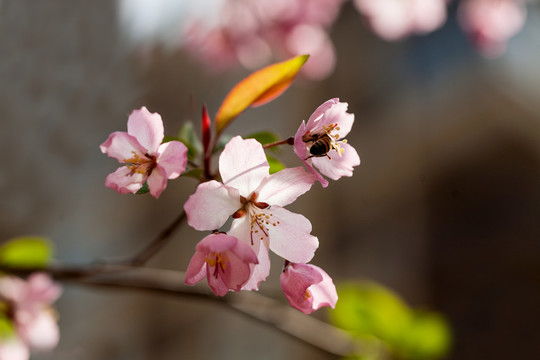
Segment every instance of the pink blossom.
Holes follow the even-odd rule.
[[[355,0],[355,4],[359,12],[365,16],[368,23],[375,33],[387,40],[397,40],[412,34],[425,34],[435,30],[441,26],[446,21],[446,0]]]
[[[26,281],[12,276],[5,276],[0,279],[0,302],[6,311],[6,316],[12,321],[15,333],[13,338],[8,338],[0,344],[0,354],[12,354],[8,359],[28,359],[28,348],[43,350],[50,350],[58,344],[59,334],[55,316],[50,306],[60,295],[61,289],[58,285],[54,284],[48,275],[40,273],[34,273]]]
[[[250,246],[240,241],[236,238],[222,233],[216,233],[206,237],[197,244],[196,248],[196,252],[192,258],[187,270],[185,282],[191,286],[206,276],[209,286],[216,295],[223,296],[230,290],[239,291],[250,277],[253,265],[258,263],[257,256]]]
[[[145,106],[138,110],[134,110],[129,117],[127,126],[128,132],[113,132],[100,147],[101,151],[114,158],[125,165],[107,176],[105,185],[122,194],[129,193],[136,193],[147,182],[150,193],[157,198],[166,187],[168,179],[175,179],[185,170],[187,162],[187,147],[179,141],[172,141],[162,144],[164,136],[164,129],[161,117],[158,113],[150,113]]]
[[[257,279],[249,282],[247,289],[254,289],[269,273],[268,248],[288,260],[301,263],[310,261],[318,245],[318,239],[311,235],[311,223],[303,216],[289,211],[282,207],[295,201],[297,197],[309,190],[316,178],[301,167],[286,169],[269,176],[269,167],[262,145],[253,139],[245,140],[238,136],[229,141],[219,159],[219,168],[223,184],[214,180],[200,184],[184,205],[189,224],[197,230],[214,230],[222,227],[230,216],[234,217],[229,234],[250,245],[258,256],[260,264],[255,267],[254,273]]]
[[[523,0],[467,0],[460,3],[458,14],[460,22],[477,48],[486,56],[491,57],[501,55],[506,49],[508,40],[524,27],[526,12],[526,8]]]
[[[213,69],[222,70],[238,64],[251,69],[260,67],[275,58],[286,58],[307,53],[311,55],[310,59],[302,69],[302,73],[312,79],[320,79],[326,77],[333,71],[335,64],[335,51],[327,30],[337,17],[340,7],[344,0],[238,0],[236,1],[223,1],[218,9],[219,17],[213,17],[206,13],[204,17],[191,17],[186,27],[186,48]]]
[[[309,264],[298,264],[288,263],[280,277],[281,286],[291,306],[301,311],[306,314],[309,314],[323,306],[329,306],[334,308],[338,298],[336,290],[332,280],[326,272],[319,267]]]
[[[324,188],[328,186],[328,181],[312,167],[317,167],[320,172],[331,179],[336,180],[343,176],[352,176],[353,167],[360,165],[360,159],[355,149],[344,140],[338,141],[346,136],[351,130],[354,120],[354,115],[346,112],[349,104],[340,102],[336,97],[321,104],[310,117],[307,124],[303,121],[294,137],[294,151],[306,166],[317,178]]]

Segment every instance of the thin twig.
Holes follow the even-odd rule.
[[[165,245],[169,238],[179,226],[186,218],[186,212],[182,210],[182,213],[166,228],[159,233],[158,236],[138,253],[125,263],[132,266],[142,266],[153,256]]]
[[[294,137],[289,137],[289,138],[271,143],[264,145],[263,146],[264,149],[272,148],[273,147],[286,144],[290,145],[294,145]]]

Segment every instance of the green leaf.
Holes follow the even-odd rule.
[[[231,140],[233,136],[228,134],[223,134],[219,139],[217,144],[214,150],[214,154],[221,152],[224,148],[227,143]]]
[[[309,55],[302,55],[283,62],[273,64],[255,72],[237,84],[228,94],[221,105],[215,117],[216,133],[219,136],[224,129],[229,125],[231,121],[250,106],[260,106],[272,100],[282,94],[290,85],[303,65],[309,57]]]
[[[39,237],[18,237],[9,241],[0,247],[0,264],[13,267],[45,267],[49,261],[52,253],[50,245],[46,239]]]
[[[410,309],[398,295],[378,284],[368,282],[344,284],[338,287],[339,300],[334,311],[330,313],[332,322],[356,336],[375,336],[388,345],[397,358],[412,360],[425,360],[439,358],[446,354],[449,349],[451,341],[450,329],[444,318],[439,314]]]
[[[411,315],[411,311],[405,303],[395,294],[389,290],[377,284],[368,282],[361,283],[351,283],[343,285],[338,288],[339,300],[334,311],[331,312],[332,320],[336,325],[357,335],[372,335],[390,344],[394,344],[401,335],[404,328],[408,325]]]
[[[189,122],[185,122],[179,132],[177,140],[178,140],[185,144],[188,149],[188,159],[193,161],[198,154],[202,152],[202,144],[195,130],[192,122],[188,121]]]
[[[141,188],[135,193],[138,194],[145,194],[149,192],[149,188],[147,182],[145,182]]]
[[[267,160],[270,166],[269,171],[270,174],[274,174],[286,168],[285,167],[280,161],[269,155],[266,155]]]
[[[0,314],[0,341],[14,336],[15,333],[12,321],[5,315],[7,309],[3,309],[1,308],[7,306],[8,305],[4,303],[0,303],[0,312],[2,312],[2,314]]]
[[[180,175],[183,177],[191,177],[196,179],[199,180],[202,178],[203,173],[203,169],[201,168],[196,168],[185,172]]]
[[[449,351],[451,340],[451,332],[449,326],[444,318],[437,313],[421,311],[415,311],[407,329],[403,332],[399,342],[395,348],[409,359],[422,360],[434,359],[443,357]]]
[[[256,139],[260,144],[264,145],[272,143],[279,141],[279,137],[274,133],[269,131],[262,131],[260,132],[254,133],[247,136],[244,138],[251,138]],[[273,147],[267,150],[275,151],[274,152],[279,150],[279,148],[277,147]]]

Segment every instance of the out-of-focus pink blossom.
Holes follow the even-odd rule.
[[[219,70],[229,68],[238,63],[248,68],[256,68],[268,63],[273,57],[284,58],[309,53],[311,56],[302,71],[306,76],[316,80],[329,76],[335,65],[335,51],[327,32],[329,27],[337,17],[341,4],[346,0],[236,0],[222,2],[217,20],[213,24],[209,24],[211,17],[203,18],[199,17],[192,18],[186,27],[186,48],[213,69]]]
[[[291,306],[301,311],[306,314],[309,314],[323,306],[329,306],[334,308],[338,298],[336,290],[332,280],[326,272],[319,267],[309,264],[297,264],[289,263],[285,268],[280,277],[281,286]]]
[[[185,282],[191,286],[196,283],[206,276],[209,286],[216,295],[223,296],[230,290],[239,291],[250,277],[253,265],[258,263],[257,256],[250,246],[240,241],[236,238],[222,233],[216,233],[206,237],[197,244],[195,253],[187,269]]]
[[[360,164],[360,159],[355,149],[344,140],[338,141],[346,136],[351,130],[354,120],[354,115],[346,112],[349,104],[340,102],[336,97],[321,104],[310,117],[307,124],[303,121],[296,133],[294,140],[294,150],[297,155],[311,172],[316,175],[323,187],[328,187],[328,182],[320,173],[332,179],[337,180],[343,176],[352,176],[353,167]],[[320,172],[316,171],[313,166],[317,167]]]
[[[446,21],[446,0],[353,0],[359,12],[363,14],[373,31],[386,40],[398,40],[412,34],[425,34],[435,30],[441,26]]]
[[[506,50],[508,40],[521,30],[525,22],[526,14],[525,0],[467,0],[461,2],[458,11],[459,20],[465,30],[469,35],[472,41],[475,45],[485,56],[492,57],[500,55]]]
[[[11,354],[5,359],[28,359],[28,348],[43,350],[49,350],[57,345],[59,338],[59,333],[54,314],[50,307],[53,302],[60,296],[61,289],[58,285],[54,284],[48,275],[40,273],[33,274],[25,281],[16,277],[6,276],[0,278],[0,302],[6,312],[5,316],[12,322],[14,330],[14,336],[6,339],[0,343],[0,354]]]
[[[311,235],[311,223],[304,216],[290,212],[283,207],[295,201],[297,197],[309,190],[315,180],[314,176],[300,167],[285,169],[269,176],[269,166],[261,144],[252,139],[245,140],[238,136],[231,139],[220,156],[219,168],[223,184],[214,180],[200,184],[184,205],[190,225],[198,230],[213,230],[221,228],[231,215],[234,219],[229,234],[250,245],[259,257],[259,265],[255,266],[254,275],[257,279],[251,279],[246,289],[254,289],[269,273],[268,248],[285,259],[299,263],[308,262],[313,256],[318,244],[317,238]]]
[[[113,132],[104,143],[100,145],[101,151],[114,158],[125,165],[107,176],[105,185],[122,194],[129,193],[136,193],[147,182],[150,193],[157,198],[166,187],[168,179],[175,179],[185,170],[187,162],[187,147],[179,141],[172,141],[162,144],[164,136],[164,129],[161,117],[158,113],[150,113],[145,106],[138,110],[134,110],[129,117],[127,125],[128,132]]]

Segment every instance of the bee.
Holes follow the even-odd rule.
[[[309,149],[310,155],[306,160],[313,157],[322,157],[326,156],[330,158],[327,154],[335,147],[335,139],[327,133],[325,131],[324,133],[311,135],[309,139],[305,142],[312,142],[311,146]]]

